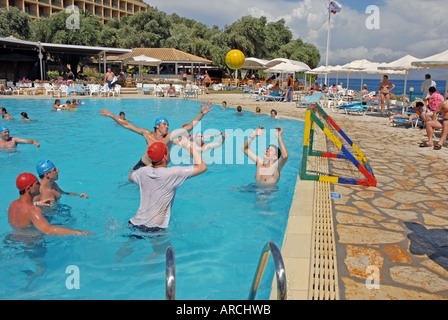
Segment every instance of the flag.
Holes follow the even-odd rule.
[[[339,2],[335,1],[330,1],[330,10],[333,14],[337,14],[336,13],[341,11],[342,7],[342,6]]]

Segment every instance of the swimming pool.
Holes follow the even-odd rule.
[[[300,165],[303,135],[303,122],[286,119],[272,119],[268,116],[251,114],[236,115],[233,109],[223,110],[218,106],[203,118],[200,128],[205,134],[234,129],[251,130],[261,125],[269,130],[279,126],[284,130],[283,136],[290,158],[281,173],[281,177],[276,189],[266,190],[255,187],[255,166],[242,156],[237,138],[229,137],[221,149],[209,154],[208,172],[188,180],[177,191],[167,232],[161,236],[150,238],[133,237],[137,232],[128,228],[128,220],[135,215],[140,199],[138,186],[127,181],[128,175],[145,150],[144,138],[115,124],[114,120],[100,116],[99,110],[106,107],[113,113],[126,112],[126,117],[135,125],[151,129],[157,116],[164,115],[170,120],[170,130],[181,127],[200,113],[199,102],[182,100],[96,99],[87,100],[77,111],[50,112],[54,100],[29,100],[5,99],[0,102],[16,120],[12,121],[0,120],[0,124],[9,127],[12,136],[37,139],[41,145],[40,149],[30,145],[19,145],[15,151],[0,151],[2,173],[0,183],[2,194],[0,201],[0,299],[165,299],[165,253],[168,246],[174,247],[176,259],[176,299],[247,299],[261,251],[267,242],[272,241],[281,247]],[[19,198],[14,179],[23,171],[35,173],[36,162],[47,159],[53,161],[59,170],[59,186],[65,191],[88,194],[89,199],[63,195],[59,203],[47,217],[52,224],[94,232],[91,236],[40,237],[23,239],[15,235],[7,221],[7,210],[11,202]],[[269,261],[256,299],[268,299],[274,272],[273,264]],[[24,111],[37,122],[21,122],[19,114]],[[261,156],[267,146],[262,146],[257,150],[255,141],[251,148]],[[226,161],[229,153],[234,161]]]

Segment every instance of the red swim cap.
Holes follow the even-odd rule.
[[[16,187],[21,191],[25,190],[28,187],[32,185],[39,180],[37,178],[35,175],[26,172],[19,175],[16,180]]]
[[[167,153],[167,147],[164,143],[158,142],[154,142],[148,149],[147,154],[149,158],[150,158],[152,162],[156,163],[160,162]]]

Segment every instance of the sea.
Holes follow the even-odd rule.
[[[380,83],[382,80],[382,76],[378,76],[378,79],[373,79],[347,78],[344,73],[337,78],[332,76],[328,80],[329,87],[335,84],[342,85],[343,88],[347,88],[347,82],[348,84],[348,89],[350,89],[358,91],[362,90],[362,87],[365,83],[367,86],[367,90],[372,91],[378,91]],[[413,102],[417,98],[422,98],[421,85],[424,80],[409,80],[408,78],[406,85],[406,95],[412,99]],[[393,93],[398,96],[402,95],[404,93],[405,81],[403,78],[399,79],[395,79],[391,76],[388,81],[392,82],[396,86],[392,92]],[[445,91],[446,85],[446,80],[435,80],[436,84],[436,89],[443,95]],[[321,87],[324,82],[324,77],[320,77],[317,81]],[[412,96],[410,89],[413,88]],[[299,80],[304,82],[304,79]]]

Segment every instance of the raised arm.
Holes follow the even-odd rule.
[[[184,127],[180,129],[177,129],[169,133],[169,139],[173,140],[178,138],[178,137],[183,135],[185,132],[184,130],[191,132],[196,125],[202,120],[203,116],[212,110],[213,103],[208,101],[204,107],[202,104],[200,104],[201,108],[201,112],[191,121]]]
[[[279,127],[277,127],[276,130],[277,130],[276,134],[277,134],[280,150],[282,155],[281,158],[278,159],[278,170],[281,170],[288,159],[288,152],[282,138],[283,129]]]
[[[250,148],[250,146],[255,137],[263,134],[265,129],[264,128],[259,126],[248,138],[243,145],[242,150],[251,160],[257,163],[261,162],[263,161],[261,157],[257,156]]]
[[[207,150],[214,149],[222,145],[226,137],[228,137],[227,134],[225,134],[221,132],[220,135],[221,135],[221,139],[217,142],[210,143],[206,143],[202,148],[202,152],[206,151]]]
[[[112,118],[115,121],[123,127],[127,129],[142,135],[146,134],[150,132],[148,129],[138,127],[132,124],[127,120],[124,120],[118,117],[113,114],[107,109],[102,109],[100,112],[101,115]]]
[[[179,137],[178,145],[188,150],[192,156],[193,157],[194,165],[194,170],[192,176],[193,177],[198,175],[206,171],[207,170],[207,166],[201,156],[200,148],[196,147],[195,148],[195,143],[193,143],[188,139],[184,137]]]

